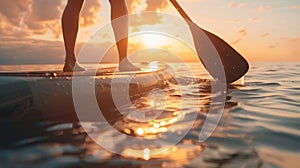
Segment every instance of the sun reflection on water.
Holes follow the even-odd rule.
[[[180,143],[182,145],[170,147],[168,141],[164,142],[160,145],[148,143],[148,140],[158,140],[165,137],[167,134],[171,133],[176,136],[180,136],[187,125],[183,121],[187,115],[198,111],[186,111],[186,109],[182,107],[182,99],[180,90],[176,84],[170,84],[169,87],[162,90],[153,90],[140,99],[134,100],[131,102],[148,118],[151,120],[145,121],[135,117],[143,117],[143,115],[128,115],[115,123],[114,128],[125,134],[136,137],[142,138],[145,140],[143,144],[129,144],[122,150],[122,156],[126,158],[132,158],[145,160],[158,159],[168,159],[176,161],[177,160],[181,162],[199,153],[203,150],[203,146],[199,143],[195,141],[190,141],[184,140],[184,144]],[[209,104],[211,96],[207,93],[203,100],[202,104]],[[195,101],[201,105],[197,99],[193,99],[193,100],[187,102],[195,105]],[[201,123],[197,122],[194,126],[196,127]],[[202,108],[208,108],[206,105]]]

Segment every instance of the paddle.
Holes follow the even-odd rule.
[[[170,1],[180,14],[184,18],[188,24],[192,33],[193,38],[197,53],[201,61],[210,74],[215,78],[222,80],[224,80],[224,74],[219,68],[224,68],[226,79],[226,83],[231,83],[237,80],[246,74],[249,68],[248,62],[234,49],[232,47],[219,37],[197,26],[187,14],[181,7],[176,0],[170,0]],[[214,45],[209,45],[208,41],[210,41]]]

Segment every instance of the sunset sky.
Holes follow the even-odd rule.
[[[181,5],[194,21],[202,28],[206,29],[222,38],[242,54],[245,58],[251,62],[258,61],[300,61],[300,18],[300,0],[196,0],[178,0]],[[64,52],[60,22],[61,16],[67,0],[1,0],[0,13],[0,64],[32,64],[63,63],[64,57]],[[110,19],[110,8],[108,0],[86,0],[85,5],[81,14],[81,27],[78,39],[78,45],[77,49],[92,36],[97,29],[109,23]],[[127,2],[130,13],[134,13],[146,11],[151,11],[164,12],[178,16],[177,12],[168,0],[127,0]],[[175,45],[175,42],[163,39],[159,37],[153,37],[147,36],[139,38],[144,47],[166,46]],[[151,19],[152,25],[173,25],[172,21],[167,21],[160,17],[155,17]],[[140,23],[131,28],[132,31],[142,30],[146,25]],[[188,60],[189,54],[182,54],[183,59]],[[103,46],[111,41],[103,40]],[[160,42],[160,44],[148,42],[150,40]]]

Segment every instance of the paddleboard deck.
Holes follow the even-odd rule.
[[[57,118],[59,116],[64,117],[68,116],[67,114],[73,113],[74,117],[75,112],[72,94],[73,81],[75,77],[82,78],[90,82],[94,82],[95,92],[99,107],[100,108],[105,110],[100,111],[107,111],[114,108],[114,104],[112,96],[112,80],[115,80],[115,88],[117,93],[128,94],[131,99],[135,99],[148,92],[156,88],[161,88],[167,86],[168,81],[173,79],[170,69],[166,64],[156,63],[155,65],[149,64],[140,64],[141,71],[120,72],[116,71],[116,67],[101,68],[96,70],[92,69],[85,71],[75,72],[49,71],[19,72],[0,72],[0,86],[2,91],[0,93],[0,118],[5,117],[17,116],[20,118],[28,115],[32,115],[32,111],[38,111],[38,114],[48,118]],[[90,99],[83,88],[80,93],[88,99]],[[129,87],[129,93],[122,93],[125,87]]]
[[[23,77],[62,77],[83,76],[102,76],[117,75],[121,75],[142,74],[146,74],[148,73],[160,71],[164,69],[168,68],[166,64],[158,63],[153,64],[145,63],[141,63],[136,65],[142,70],[138,71],[118,71],[117,67],[109,67],[94,69],[88,69],[84,71],[66,72],[54,70],[52,71],[43,71],[15,72],[0,72],[0,77],[6,76]]]

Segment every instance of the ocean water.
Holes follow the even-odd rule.
[[[195,73],[192,77],[184,66],[176,64],[170,65],[177,76],[178,81],[169,82],[167,87],[163,88],[153,95],[146,94],[137,99],[132,100],[132,104],[139,109],[146,109],[146,117],[156,117],[149,122],[136,121],[139,116],[130,114],[125,117],[113,116],[111,124],[116,129],[123,134],[144,139],[144,143],[130,143],[118,135],[106,136],[113,134],[113,130],[100,122],[88,122],[80,123],[75,120],[55,120],[56,115],[66,114],[62,111],[53,111],[54,119],[38,118],[39,114],[28,106],[15,106],[3,109],[6,97],[0,97],[2,102],[0,110],[0,129],[1,133],[0,146],[0,167],[65,167],[69,168],[86,167],[154,167],[186,167],[190,168],[207,167],[298,167],[300,157],[300,63],[252,63],[249,71],[243,79],[237,83],[230,85],[220,94],[211,93],[214,81],[207,80],[208,76],[198,64],[189,63],[189,68]],[[199,142],[199,134],[205,127],[205,122],[210,115],[217,118],[218,114],[209,112],[213,104],[217,104],[217,108],[222,109],[222,102],[214,102],[213,100],[225,93],[224,109],[220,120],[211,136],[204,142]],[[62,65],[28,65],[26,66],[0,66],[0,71],[8,71],[16,69],[20,71],[43,69],[59,69]],[[118,149],[119,154],[112,153],[96,142],[100,139],[105,141],[111,148]],[[171,144],[167,139],[167,135],[182,137],[176,145]],[[118,109],[112,108],[107,110],[108,113],[117,113]],[[97,135],[98,139],[94,139],[88,136],[87,132]],[[160,145],[149,143],[159,139],[163,141]],[[155,155],[149,154],[160,149],[167,149]],[[163,99],[157,99],[158,95],[164,95]],[[4,92],[7,88],[2,87],[0,91]],[[124,108],[131,110],[129,106],[124,105]],[[151,98],[157,100],[152,102]]]

